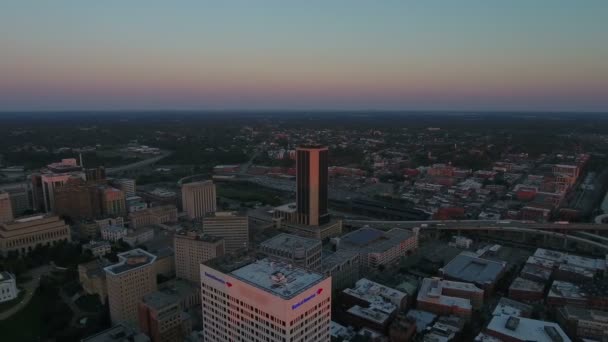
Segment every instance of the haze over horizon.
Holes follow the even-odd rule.
[[[608,111],[608,2],[599,0],[576,2],[562,0],[524,1],[499,1],[465,0],[457,2],[430,1],[420,2],[315,1],[288,3],[272,0],[254,4],[246,1],[216,2],[180,0],[179,5],[155,0],[126,2],[114,0],[103,2],[7,0],[0,7],[0,111],[55,110],[335,110],[562,111]]]

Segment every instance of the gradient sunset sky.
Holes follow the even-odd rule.
[[[65,0],[0,0],[0,111],[21,110],[110,110],[214,109],[458,110],[525,110],[608,111],[608,0],[479,0],[373,1],[367,0],[249,1]]]

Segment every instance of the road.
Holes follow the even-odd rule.
[[[143,167],[151,165],[172,154],[172,151],[163,151],[162,154],[155,157],[129,164],[113,168],[106,169],[106,174],[110,175],[126,171]]]
[[[344,220],[344,223],[354,227],[361,227],[367,225],[381,229],[394,227],[405,228],[413,228],[418,227],[424,230],[430,229],[449,230],[480,230],[514,228],[520,228],[540,230],[559,231],[565,230],[578,231],[608,231],[608,224],[576,223],[561,224],[559,223],[540,223],[528,221],[508,220],[457,220],[435,221],[391,221],[369,220]]]
[[[31,277],[31,280],[21,285],[26,291],[26,293],[22,300],[16,305],[12,307],[6,311],[0,313],[0,320],[4,320],[8,318],[16,313],[26,306],[32,298],[34,294],[40,283],[40,277],[49,273],[53,270],[53,267],[49,265],[45,265],[34,269],[30,270],[27,275]]]

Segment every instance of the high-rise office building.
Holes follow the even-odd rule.
[[[216,212],[218,213],[204,217],[202,224],[203,233],[209,235],[223,238],[225,243],[225,253],[232,253],[238,250],[247,249],[249,245],[249,227],[247,215],[243,215],[236,212]]]
[[[94,168],[85,169],[85,177],[87,182],[96,182],[105,181],[106,179],[106,172],[105,167],[101,166]]]
[[[10,197],[8,192],[3,192],[5,191],[0,190],[0,223],[12,221],[13,219],[13,213],[11,201]]]
[[[97,192],[97,187],[85,183],[85,181],[77,177],[70,177],[62,186],[58,187],[54,190],[54,213],[61,216],[65,216],[74,220],[87,219],[92,219],[102,215],[100,199]]]
[[[32,174],[32,192],[35,210],[38,210],[46,212],[52,212],[54,209],[54,195],[55,189],[64,185],[68,180],[74,176],[81,178],[85,181],[86,177],[81,167],[73,157],[68,159],[64,159],[60,162],[48,164],[46,168],[42,169],[40,173]]]
[[[29,192],[29,187],[27,183],[18,184],[3,188],[3,190],[10,195],[9,196],[13,213],[14,218],[18,217],[24,214],[27,210],[31,209],[30,197]]]
[[[102,211],[104,215],[117,216],[121,216],[126,213],[125,194],[120,190],[112,187],[104,186],[98,188],[101,196]]]
[[[135,179],[121,178],[119,179],[113,179],[111,180],[111,184],[115,187],[123,191],[125,195],[126,198],[136,196],[136,184]]]
[[[176,276],[196,283],[200,280],[200,265],[201,263],[224,254],[224,238],[206,235],[193,231],[181,232],[174,235],[174,247],[176,271]]]
[[[119,262],[113,265],[105,267],[110,315],[113,324],[124,323],[134,326],[138,324],[138,306],[144,296],[157,290],[155,261],[158,257],[141,249],[135,249],[118,254]]]
[[[302,145],[296,149],[296,205],[299,223],[316,226],[322,225],[328,223],[330,219],[328,212],[328,150],[326,146],[316,145]]]
[[[298,342],[330,341],[331,305],[331,278],[312,271],[268,258],[257,260],[251,256],[243,259],[222,260],[225,258],[216,258],[201,266],[201,294],[203,325],[203,340],[209,342],[237,341],[260,342],[281,342],[285,341]]]
[[[211,180],[189,183],[182,185],[182,201],[183,211],[186,212],[190,219],[195,219],[203,217],[208,214],[216,212],[216,190],[215,186]]]

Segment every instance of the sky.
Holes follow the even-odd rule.
[[[608,111],[608,0],[462,0],[378,1],[348,0],[268,1],[144,0],[52,0],[0,0],[0,111],[27,110],[372,110]]]

